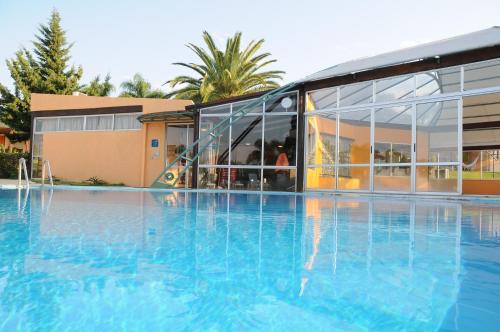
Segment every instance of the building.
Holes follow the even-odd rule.
[[[142,186],[167,184],[176,178],[175,186],[185,188],[278,191],[298,191],[373,192],[419,194],[500,194],[500,45],[500,27],[488,29],[444,40],[340,64],[308,76],[280,95],[265,101],[260,93],[201,105],[171,105],[172,109],[142,112],[140,130],[143,134],[140,148],[129,146],[128,164],[145,162],[142,178],[132,184]],[[56,175],[65,173],[69,165],[51,161],[66,158],[75,145],[56,138],[74,133],[49,133],[48,127],[37,127],[39,121],[47,121],[58,112],[61,120],[75,113],[62,111],[56,96],[50,107],[34,106],[34,143],[43,135],[43,155],[33,149],[34,171],[41,158],[50,159]],[[183,149],[199,137],[202,141],[186,158],[180,159],[164,173],[161,169],[175,161]],[[110,148],[102,145],[91,131],[77,134],[96,143],[92,146],[103,155]],[[232,118],[230,124],[209,144],[211,133],[224,119]],[[114,161],[100,167],[113,174],[119,172],[120,162]],[[98,154],[93,151],[78,157],[81,165]],[[235,116],[246,105],[253,106],[243,117]],[[183,170],[194,156],[199,156],[184,175]],[[119,141],[115,147],[124,148],[127,144]],[[74,178],[80,173],[66,173]],[[86,125],[78,124],[78,132]],[[39,119],[38,114],[43,114],[46,119]],[[153,156],[158,156],[151,167]],[[60,171],[58,164],[66,170]]]
[[[9,140],[7,136],[11,131],[11,128],[10,128],[6,125],[0,122],[0,152],[25,152],[29,150],[28,144],[27,142],[21,143],[23,142],[18,142],[14,143]]]
[[[112,184],[122,184],[139,187],[147,187],[164,167],[164,151],[161,147],[165,144],[165,122],[160,122],[141,124],[136,117],[156,112],[170,112],[181,109],[193,103],[191,101],[138,98],[112,98],[106,97],[53,95],[45,94],[32,94],[31,107],[33,120],[32,137],[32,177],[36,178],[41,176],[42,160],[50,160],[53,175],[60,179],[74,181],[84,181],[94,177]]]

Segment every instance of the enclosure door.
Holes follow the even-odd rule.
[[[166,157],[165,164],[168,165],[176,159],[186,148],[189,145],[193,142],[193,126],[190,124],[168,124],[166,130]],[[192,166],[179,179],[175,186],[178,188],[192,188]],[[179,159],[171,169],[171,171],[177,179],[177,174],[181,173],[186,164],[186,159]],[[192,157],[190,153],[186,156],[191,159]]]
[[[411,105],[393,106],[374,109],[373,134],[372,152],[373,156],[372,177],[373,191],[378,192],[412,192],[412,179],[413,131],[413,106]]]

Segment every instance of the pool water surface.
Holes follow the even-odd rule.
[[[478,201],[466,202],[446,200],[393,197],[346,197],[330,195],[290,195],[189,192],[81,190],[33,190],[0,190],[0,331],[317,331],[495,331],[500,325],[500,204]]]

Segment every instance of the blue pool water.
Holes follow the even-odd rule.
[[[500,325],[500,204],[378,197],[343,197],[328,195],[276,195],[176,192],[64,190],[44,191],[34,189],[27,196],[25,191],[0,190],[0,331],[250,331],[254,330],[293,331],[495,331]]]

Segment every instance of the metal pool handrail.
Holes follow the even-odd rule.
[[[29,189],[30,187],[28,174],[27,170],[26,161],[24,158],[20,158],[18,164],[18,188],[21,188],[22,186],[22,173],[24,173],[26,184],[26,188]]]
[[[42,181],[41,185],[44,186],[45,180],[46,170],[46,166],[48,170],[48,176],[51,187],[53,187],[53,180],[50,163],[49,160],[45,160],[43,161],[42,170]]]

